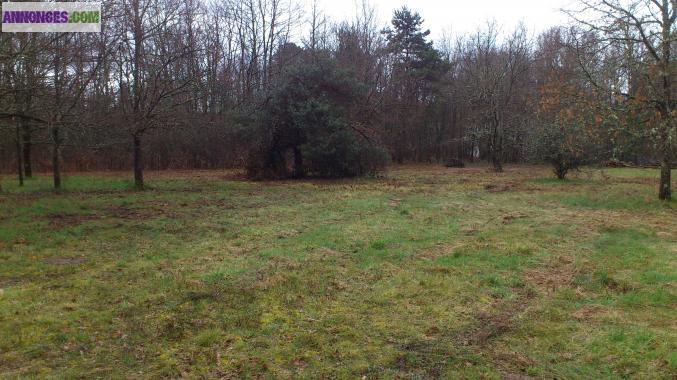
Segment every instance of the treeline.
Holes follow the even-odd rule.
[[[675,1],[581,0],[578,9],[570,13],[575,26],[558,26],[535,36],[521,26],[510,32],[490,23],[470,34],[433,42],[421,15],[404,8],[395,11],[389,26],[383,27],[370,5],[362,3],[354,20],[331,22],[316,5],[306,11],[294,0],[112,0],[103,2],[102,34],[53,33],[0,33],[0,127],[2,168],[29,177],[36,171],[52,171],[58,189],[61,170],[134,170],[137,187],[143,187],[143,169],[163,169],[244,167],[253,177],[350,176],[375,173],[389,162],[443,162],[450,160],[489,160],[497,171],[507,162],[550,162],[559,178],[582,164],[613,160],[662,165],[661,198],[670,198],[670,165],[675,152],[674,95]]]

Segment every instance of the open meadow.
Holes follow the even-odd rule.
[[[37,176],[21,188],[4,176],[0,201],[0,373],[2,377],[107,378],[507,378],[639,378],[674,379],[677,373],[677,203],[656,200],[657,170],[634,169],[585,169],[565,181],[554,180],[548,167],[510,166],[500,175],[483,166],[455,170],[432,166],[403,166],[374,179],[250,182],[229,171],[148,172],[147,191],[135,191],[127,173],[66,175],[62,193],[53,193],[49,176]]]

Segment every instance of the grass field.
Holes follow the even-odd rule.
[[[384,178],[334,181],[246,182],[227,172],[178,172],[149,174],[147,192],[132,191],[128,173],[72,175],[65,178],[65,192],[52,194],[48,176],[31,179],[21,190],[5,176],[0,201],[0,377],[155,378],[159,377],[288,378],[638,378],[675,379],[677,372],[677,204],[656,201],[657,171],[628,169],[587,170],[564,182],[551,179],[547,167],[511,167],[501,175],[484,168],[454,169],[427,167],[395,167]]]

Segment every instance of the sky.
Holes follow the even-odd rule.
[[[528,29],[536,33],[545,30],[551,26],[564,24],[568,21],[567,16],[560,12],[560,8],[570,8],[573,0],[398,0],[370,0],[370,4],[375,7],[381,24],[385,25],[390,19],[394,9],[406,5],[411,9],[420,13],[425,21],[425,28],[430,29],[433,39],[439,39],[445,33],[455,36],[476,31],[478,27],[485,25],[488,20],[494,20],[507,32],[513,28],[522,20]],[[355,18],[356,0],[319,0],[319,5],[330,18],[335,21]]]

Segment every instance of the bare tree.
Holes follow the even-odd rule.
[[[296,0],[113,0],[105,3],[102,34],[86,36],[47,34],[2,35],[0,49],[0,119],[5,129],[2,149],[12,152],[11,169],[29,176],[35,170],[54,169],[57,187],[61,170],[95,168],[122,169],[133,163],[136,187],[144,187],[143,171],[148,168],[241,166],[250,148],[240,142],[250,136],[252,110],[260,109],[278,76],[301,58],[330,58],[368,90],[365,100],[354,106],[349,122],[359,133],[384,142],[396,161],[439,162],[452,156],[486,158],[500,171],[505,162],[526,159],[527,145],[535,135],[533,125],[545,121],[567,124],[556,117],[559,108],[537,110],[546,86],[550,96],[562,95],[557,83],[566,83],[576,90],[573,96],[560,97],[561,108],[581,115],[602,141],[600,159],[618,156],[639,163],[659,157],[662,165],[661,198],[670,196],[670,166],[674,154],[674,64],[670,45],[674,43],[674,0],[581,0],[581,13],[571,12],[586,28],[568,41],[576,54],[566,53],[566,60],[577,57],[579,70],[543,65],[533,51],[539,48],[522,27],[506,35],[494,24],[453,44],[449,38],[434,46],[420,16],[407,10],[398,11],[391,31],[384,33],[368,0],[359,1],[355,18],[331,25],[316,0],[305,14]],[[575,98],[585,98],[571,107],[566,105]],[[565,57],[554,50],[551,57]]]
[[[52,37],[50,47],[48,51],[49,63],[43,96],[39,100],[42,108],[39,112],[45,121],[49,134],[49,142],[52,148],[51,162],[52,166],[53,184],[55,189],[60,189],[62,184],[61,153],[62,148],[68,139],[68,133],[84,125],[83,116],[86,110],[82,103],[89,94],[90,86],[100,74],[100,66],[109,52],[109,41],[92,34],[76,33],[55,33]]]
[[[468,95],[469,121],[476,139],[486,141],[490,159],[496,171],[503,171],[504,151],[506,136],[521,125],[520,115],[525,111],[523,93],[520,88],[528,85],[527,75],[530,63],[530,50],[525,28],[520,26],[503,42],[499,41],[499,30],[495,24],[489,23],[487,29],[479,31],[471,37],[460,43],[459,50],[461,55],[460,68],[463,78],[465,90]]]
[[[117,51],[117,71],[119,94],[119,108],[127,130],[131,136],[133,149],[135,186],[139,189],[144,189],[143,137],[149,130],[166,125],[171,118],[171,110],[187,100],[180,96],[187,93],[194,80],[189,74],[175,75],[177,66],[188,65],[192,52],[189,44],[185,44],[185,26],[180,23],[188,5],[176,0],[122,0],[120,5],[124,18],[117,23],[117,34],[120,41]]]
[[[644,85],[640,96],[631,85],[639,83],[630,79],[627,73],[620,73],[622,85],[613,85],[615,81],[603,81],[595,67],[590,67],[584,58],[580,60],[591,83],[598,88],[603,88],[609,95],[622,98],[626,103],[647,111],[646,123],[649,127],[656,142],[656,153],[660,160],[661,172],[659,195],[660,200],[671,200],[671,173],[672,157],[676,135],[675,116],[675,91],[673,81],[676,68],[673,51],[677,37],[675,30],[675,21],[677,17],[677,0],[579,0],[581,8],[567,11],[569,15],[586,29],[597,34],[606,47],[620,47],[629,53],[623,57],[632,59],[643,79]],[[639,49],[643,54],[632,53],[633,49]]]
[[[44,91],[44,78],[47,67],[44,63],[44,52],[51,41],[48,36],[36,34],[13,34],[5,33],[0,38],[2,42],[2,49],[0,49],[0,66],[1,71],[0,75],[3,79],[0,83],[0,98],[4,99],[0,109],[0,118],[10,120],[15,129],[14,137],[16,150],[17,171],[20,183],[23,184],[24,177],[32,177],[32,156],[33,134],[38,126],[43,126],[45,121],[36,116],[37,104],[37,99]]]
[[[316,49],[326,47],[328,36],[328,18],[322,11],[319,6],[318,0],[313,0],[311,7],[308,23],[310,28],[308,37],[304,41],[305,46],[312,51],[315,51]]]

